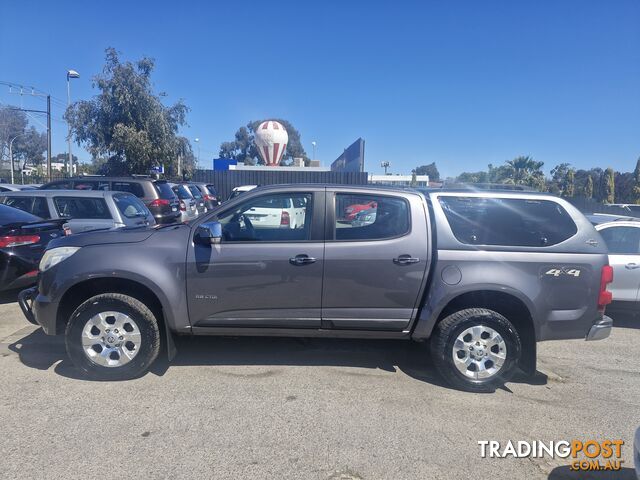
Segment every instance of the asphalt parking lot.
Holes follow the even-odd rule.
[[[182,339],[178,342],[179,354],[171,365],[161,360],[149,374],[137,380],[122,382],[94,382],[81,379],[66,357],[61,338],[48,337],[24,320],[11,294],[3,295],[0,307],[0,460],[3,478],[68,478],[108,476],[112,478],[273,478],[302,479],[599,478],[634,479],[631,445],[634,430],[640,423],[640,320],[628,317],[615,318],[617,326],[609,339],[599,342],[572,341],[543,343],[539,347],[539,374],[532,379],[519,377],[494,394],[477,395],[451,390],[441,383],[420,345],[385,341],[255,338],[212,338]],[[478,440],[553,440],[623,438],[625,471],[606,475],[570,476],[567,459],[481,459]]]

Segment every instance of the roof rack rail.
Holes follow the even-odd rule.
[[[495,190],[514,191],[537,192],[538,190],[528,186],[524,185],[494,183],[461,183],[453,182],[449,183],[445,182],[442,186],[443,189],[457,189],[480,190]]]

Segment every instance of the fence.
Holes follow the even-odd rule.
[[[195,172],[192,181],[203,182],[214,185],[220,197],[226,199],[235,187],[243,185],[256,185],[312,183],[363,185],[368,184],[368,174],[364,172],[338,172],[324,171],[320,172],[314,171],[289,171],[284,167],[272,171],[258,170],[229,170],[225,171],[199,170]]]

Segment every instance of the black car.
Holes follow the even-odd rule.
[[[221,204],[219,197],[214,185],[206,183],[200,182],[189,182],[189,184],[195,186],[201,193],[204,199],[207,210],[211,210]]]
[[[170,186],[166,181],[144,176],[118,177],[109,177],[93,175],[78,177],[51,182],[43,185],[39,188],[44,190],[59,189],[92,190],[107,190],[127,192],[133,194],[142,200],[154,216],[156,223],[161,224],[179,223],[181,218],[180,203]]]
[[[29,286],[37,281],[38,267],[46,247],[50,240],[64,236],[65,232],[62,225],[68,220],[45,220],[24,211],[4,205],[0,205],[0,291]]]

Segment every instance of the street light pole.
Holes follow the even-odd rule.
[[[11,184],[14,184],[14,164],[12,146],[14,141],[18,138],[27,135],[25,134],[19,134],[12,138],[9,143],[9,155],[11,174]]]
[[[316,160],[316,147],[317,143],[314,141],[312,141],[313,153],[313,160]]]
[[[73,163],[71,145],[71,126],[69,122],[67,122],[68,126],[68,158],[69,176],[72,177],[73,175]],[[68,96],[67,111],[70,106],[70,78],[79,78],[80,76],[78,72],[74,70],[67,70],[67,98]]]
[[[199,144],[200,139],[199,138],[195,138],[194,141],[197,143],[198,147],[198,151],[197,162],[196,169],[199,169],[200,157],[200,142]]]

